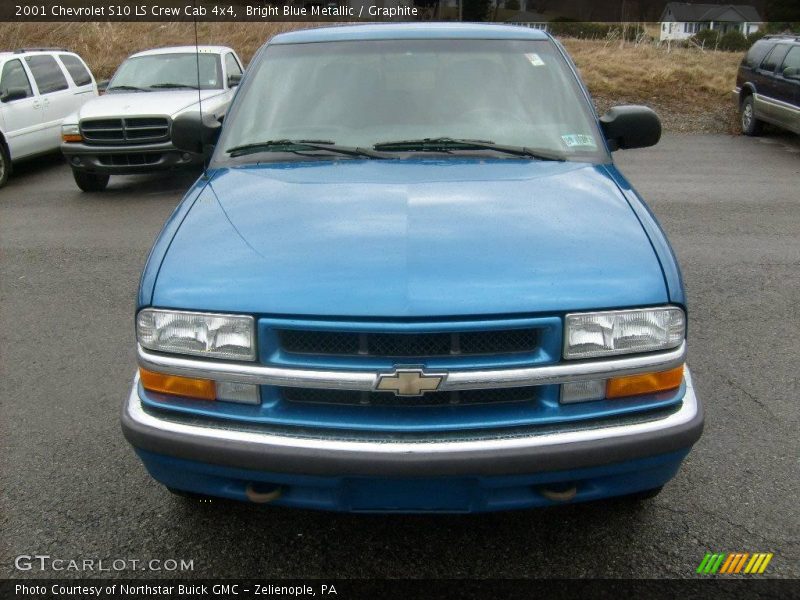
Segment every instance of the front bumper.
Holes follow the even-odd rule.
[[[420,437],[316,431],[310,432],[264,425],[233,424],[149,408],[141,403],[137,378],[123,409],[122,429],[129,442],[140,451],[189,461],[250,471],[307,476],[340,477],[346,476],[392,478],[506,476],[588,468],[647,458],[686,450],[700,437],[703,426],[703,410],[694,390],[688,367],[685,373],[685,395],[679,406],[666,412],[555,428],[531,427],[512,432],[501,430]]]
[[[173,458],[139,450],[138,454],[149,472],[156,480],[170,488],[241,501],[266,502],[288,507],[353,512],[481,512],[539,507],[571,502],[582,502],[630,494],[660,487],[674,477],[689,448],[676,452],[601,466],[509,476],[468,476],[396,478],[337,476],[314,476],[247,470]]]
[[[74,170],[92,173],[115,175],[139,174],[182,167],[190,165],[201,164],[203,160],[202,156],[179,151],[169,141],[155,144],[136,144],[112,146],[90,145],[82,143],[62,143],[61,150],[67,161]]]

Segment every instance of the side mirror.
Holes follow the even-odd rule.
[[[662,130],[660,120],[656,113],[648,107],[636,105],[611,107],[600,119],[600,124],[611,150],[639,148],[652,146],[659,142]]]
[[[238,86],[241,81],[242,77],[242,73],[233,73],[228,76],[228,87],[230,88]]]
[[[24,88],[9,88],[4,90],[0,96],[0,101],[4,103],[10,102],[28,97],[28,90]]]
[[[110,80],[106,79],[97,82],[97,88],[99,93],[105,93],[108,87]]]
[[[783,77],[787,79],[800,79],[800,68],[788,67],[783,70]]]
[[[198,112],[187,112],[179,115],[172,121],[171,139],[174,146],[179,150],[195,154],[202,154],[209,158],[219,137],[222,125],[221,120],[211,115],[202,115]]]

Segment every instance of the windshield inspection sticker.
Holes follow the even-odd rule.
[[[579,147],[587,147],[596,148],[596,144],[592,136],[581,134],[569,134],[561,136],[564,143],[568,148]]]
[[[544,66],[544,61],[540,58],[538,54],[534,53],[526,53],[525,56],[528,60],[533,66]]]

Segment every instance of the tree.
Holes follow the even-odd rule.
[[[738,31],[733,30],[722,35],[719,41],[719,49],[727,51],[731,51],[740,52],[748,49],[750,45],[744,35]]]
[[[718,31],[707,29],[702,29],[693,36],[693,41],[704,48],[716,49],[720,40],[720,35]]]
[[[459,0],[463,2],[463,9],[462,16],[463,20],[472,22],[479,21],[487,21],[491,0]]]
[[[770,22],[798,25],[800,21],[800,4],[795,0],[768,0],[765,18]],[[789,28],[798,31],[792,27]]]

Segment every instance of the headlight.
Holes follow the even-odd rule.
[[[670,307],[600,312],[567,314],[565,320],[564,359],[575,359],[663,350],[679,346],[685,338],[685,314],[679,307]]]
[[[62,139],[65,142],[78,142],[82,141],[82,138],[78,124],[64,124],[61,129]]]
[[[249,316],[173,311],[154,309],[142,309],[137,316],[137,337],[139,344],[148,349],[157,351],[201,356],[211,358],[255,360],[255,349],[254,318]]]

